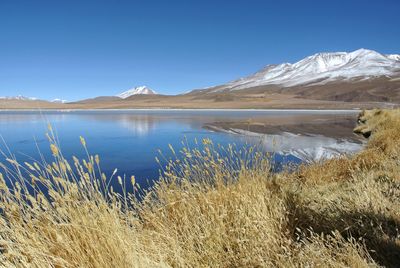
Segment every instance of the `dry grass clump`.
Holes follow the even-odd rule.
[[[126,192],[127,184],[131,183],[137,192],[140,188],[133,179],[105,177],[100,168],[100,159],[89,155],[82,161],[75,159],[71,164],[63,157],[54,136],[49,135],[54,163],[39,162],[19,164],[12,156],[8,160],[14,169],[6,168],[0,181],[0,264],[5,267],[226,267],[372,267],[382,265],[396,267],[400,262],[400,239],[398,231],[400,223],[400,114],[399,110],[385,111],[378,110],[363,113],[360,117],[359,133],[370,132],[370,141],[363,151],[351,157],[343,157],[302,167],[295,172],[272,173],[268,156],[253,150],[239,150],[232,147],[216,149],[208,139],[193,149],[185,148],[167,163],[160,181],[138,201],[135,196]],[[117,192],[109,184],[114,179],[118,181],[122,190]],[[85,149],[87,143],[82,139]]]

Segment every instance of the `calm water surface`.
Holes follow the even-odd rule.
[[[6,144],[1,143],[0,148],[4,151],[7,145],[20,161],[27,161],[29,156],[39,160],[38,147],[47,159],[51,159],[48,142],[45,136],[48,122],[52,125],[58,136],[64,156],[69,159],[74,155],[83,159],[84,152],[79,140],[80,135],[85,137],[90,153],[100,155],[103,169],[108,175],[117,167],[119,174],[136,175],[138,182],[159,178],[159,166],[155,160],[159,149],[169,155],[168,143],[178,149],[182,147],[181,142],[186,138],[189,142],[195,139],[210,138],[215,143],[226,145],[230,143],[235,143],[239,146],[260,143],[260,138],[211,131],[204,128],[205,124],[216,122],[229,122],[237,120],[257,119],[263,117],[272,117],[277,118],[290,115],[311,114],[319,113],[333,116],[347,112],[317,111],[226,111],[156,110],[125,110],[123,111],[49,111],[43,112],[21,111],[0,111],[0,133]],[[281,158],[278,154],[277,161],[299,161],[294,157]],[[3,155],[0,160],[4,161]]]

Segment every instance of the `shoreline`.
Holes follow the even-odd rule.
[[[117,109],[110,109],[103,108],[99,109],[0,109],[0,113],[3,112],[73,112],[88,111],[92,112],[99,111],[233,111],[256,112],[332,112],[353,113],[357,113],[364,110],[360,108],[348,109],[289,109],[251,109],[243,108],[245,109],[235,108],[231,109],[217,108],[159,108],[139,108]]]
[[[278,116],[271,116],[263,118],[252,118],[248,120],[228,121],[221,121],[211,122],[204,125],[204,128],[216,131],[221,130],[228,131],[236,129],[261,134],[272,135],[276,135],[287,132],[307,136],[318,135],[340,139],[359,140],[359,136],[355,135],[353,132],[355,125],[357,113],[350,112],[331,112],[322,113],[316,112],[315,113],[309,112],[294,114],[282,114]]]

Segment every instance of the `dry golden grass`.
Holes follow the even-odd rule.
[[[88,155],[86,160],[75,159],[70,163],[63,157],[54,136],[49,136],[54,163],[40,162],[19,164],[11,155],[8,160],[14,169],[5,169],[0,181],[0,264],[5,267],[354,267],[397,266],[400,262],[400,239],[398,231],[400,222],[400,110],[363,112],[358,130],[363,129],[371,132],[369,143],[363,151],[351,157],[343,157],[302,167],[294,172],[271,173],[268,157],[253,150],[240,151],[228,146],[222,155],[209,140],[204,140],[197,148],[185,149],[169,162],[159,183],[139,202],[134,196],[123,191],[119,194],[110,187],[110,180],[117,180],[123,190],[130,182],[138,192],[140,188],[133,178],[105,178],[101,171],[99,157]],[[86,149],[86,142],[82,138],[81,143]],[[10,178],[13,185],[5,185]]]

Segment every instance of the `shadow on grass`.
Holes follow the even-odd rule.
[[[363,243],[373,259],[379,264],[388,267],[399,267],[400,263],[400,244],[398,239],[399,235],[400,220],[382,214],[372,213],[369,211],[348,212],[344,211],[336,211],[334,215],[325,211],[318,212],[305,206],[299,206],[298,199],[294,196],[289,196],[287,202],[289,209],[290,218],[289,222],[291,233],[295,239],[299,237],[307,240],[310,229],[313,233],[329,235],[337,231],[347,240],[354,239]]]

